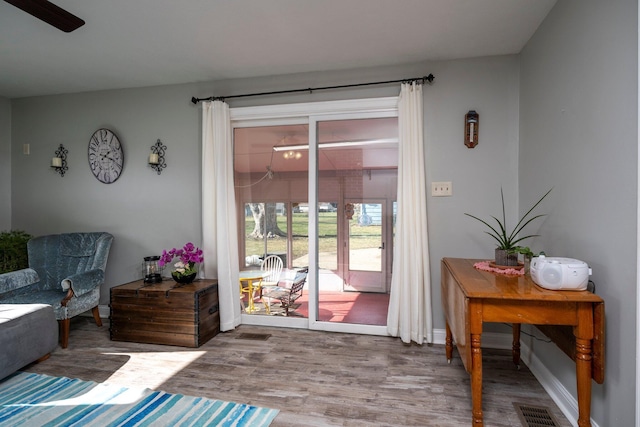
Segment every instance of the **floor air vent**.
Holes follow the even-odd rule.
[[[240,333],[235,339],[253,340],[266,341],[271,335],[272,334],[252,333]]]
[[[523,427],[559,427],[555,419],[546,407],[541,407],[517,403],[513,403],[515,408],[522,423]]]

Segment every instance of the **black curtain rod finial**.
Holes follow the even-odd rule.
[[[216,97],[200,98],[192,97],[191,100],[192,103],[195,104],[202,101],[211,101],[220,100],[224,101],[224,98],[220,97]]]
[[[429,74],[429,75],[417,78],[414,78],[401,80],[402,83],[409,83],[418,82],[421,84],[423,84],[427,82],[431,85],[434,79],[435,78],[433,74]]]

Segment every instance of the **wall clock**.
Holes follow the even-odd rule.
[[[120,142],[117,136],[110,130],[102,128],[96,131],[92,136],[89,142],[88,151],[88,159],[91,170],[95,177],[101,182],[107,184],[115,182],[120,176],[123,170],[124,158],[124,153]]]

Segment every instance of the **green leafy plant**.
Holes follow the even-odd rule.
[[[530,258],[546,254],[542,251],[537,254],[532,251],[531,250],[528,246],[517,246],[510,250],[511,253],[518,253]]]
[[[479,221],[486,225],[490,230],[485,232],[495,239],[498,245],[497,248],[509,251],[513,253],[523,253],[517,248],[523,248],[516,244],[529,238],[539,235],[533,234],[520,237],[518,235],[527,225],[536,219],[547,215],[541,214],[530,216],[532,212],[546,197],[550,193],[552,189],[548,190],[521,218],[511,232],[507,231],[504,195],[501,187],[502,213],[502,220],[492,216],[498,226],[493,226],[488,222],[469,213],[464,214]]]
[[[23,231],[16,230],[14,231],[5,231],[0,233],[0,274],[27,268],[28,266],[27,242],[32,236]]]
[[[511,253],[516,253],[524,255],[526,257],[531,257],[535,256],[535,255],[528,246],[517,246],[510,250]]]

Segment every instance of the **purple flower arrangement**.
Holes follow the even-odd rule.
[[[203,262],[203,251],[192,243],[188,241],[181,250],[174,248],[168,251],[164,250],[163,251],[158,264],[161,267],[171,263],[174,258],[179,258],[179,261],[174,264],[175,270],[171,274],[179,278],[183,276],[188,276],[197,272],[196,264]]]

